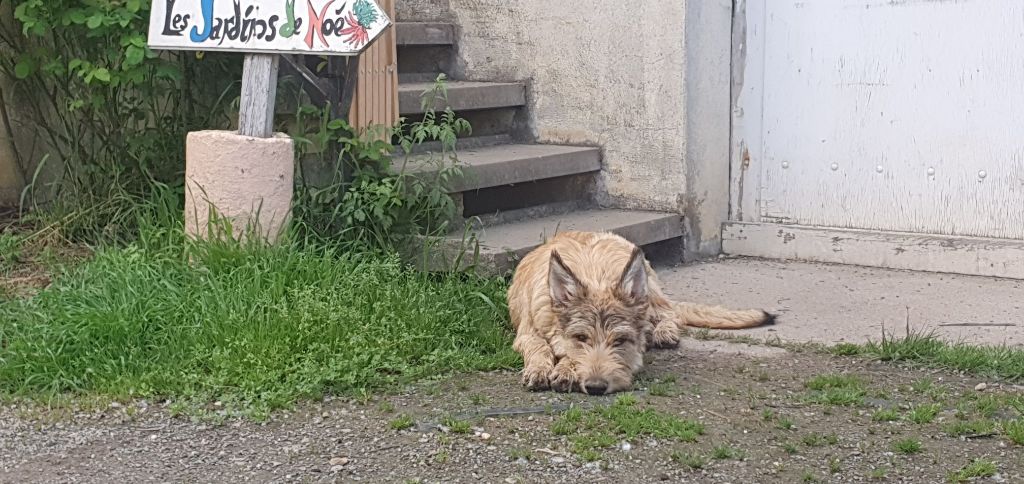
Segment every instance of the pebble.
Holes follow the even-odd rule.
[[[558,464],[564,463],[566,460],[565,458],[557,456],[550,458],[551,463]]]
[[[332,467],[335,466],[342,466],[346,465],[349,461],[349,459],[345,457],[334,457],[336,458],[332,458],[329,462]]]
[[[480,434],[480,438],[483,440],[489,440],[491,437],[492,436],[488,433],[484,432]]]
[[[986,383],[983,382],[976,385],[975,388],[976,391],[982,391],[986,390],[988,386]]]
[[[631,451],[632,449],[632,445],[628,442],[622,442],[621,447],[622,451],[627,452]]]

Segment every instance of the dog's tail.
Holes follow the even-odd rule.
[[[673,307],[683,326],[688,326],[713,329],[739,329],[755,327],[765,325],[774,324],[776,316],[762,310],[733,310],[718,306],[709,306],[691,303],[683,303],[673,302]]]

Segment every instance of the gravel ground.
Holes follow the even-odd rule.
[[[996,470],[984,482],[1024,482],[1024,449],[997,433],[952,437],[944,429],[955,422],[975,420],[979,411],[994,422],[1020,417],[1009,403],[986,407],[978,402],[1009,402],[1021,388],[951,373],[917,370],[844,357],[716,341],[685,340],[681,351],[651,353],[650,366],[637,386],[638,407],[704,423],[704,433],[691,443],[641,436],[603,448],[592,463],[573,453],[570,437],[552,433],[552,425],[568,405],[597,408],[611,404],[615,398],[525,392],[514,373],[472,374],[426,382],[361,402],[330,398],[274,414],[266,421],[172,417],[167,403],[139,402],[105,405],[100,410],[44,409],[38,406],[8,405],[0,410],[0,481],[5,482],[524,482],[711,482],[730,483],[793,482],[945,482],[952,473],[976,458],[995,462]],[[806,382],[817,375],[847,372],[861,377],[869,386],[862,406],[839,406],[808,403]],[[913,406],[935,402],[942,408],[933,421],[925,424],[876,421],[871,415],[885,407],[905,416]],[[915,438],[924,448],[918,453],[907,456],[894,450],[894,441]],[[695,469],[676,458],[685,454],[704,457],[702,468]],[[415,423],[410,429],[394,430],[391,424],[405,414]],[[735,450],[725,459],[711,458],[722,445]],[[448,416],[468,422],[468,432],[452,423]]]

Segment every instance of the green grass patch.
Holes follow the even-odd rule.
[[[996,462],[983,459],[976,459],[958,470],[950,473],[948,476],[949,480],[956,483],[965,482],[974,479],[994,476],[998,469]]]
[[[908,419],[915,423],[920,425],[932,422],[938,414],[942,407],[937,402],[932,404],[925,404],[914,406],[908,414]]]
[[[1015,444],[1020,446],[1024,446],[1024,420],[1018,419],[1003,422],[1003,431],[1010,440]]]
[[[961,342],[957,343],[946,343],[930,332],[910,332],[904,338],[886,334],[880,341],[867,343],[861,347],[860,355],[876,358],[885,361],[901,361],[920,364],[928,367],[967,372],[1015,381],[1024,380],[1024,350],[1003,345],[995,346],[976,346]]]
[[[711,456],[713,459],[720,460],[741,460],[746,456],[745,452],[739,449],[723,444],[713,448]]]
[[[53,285],[32,298],[0,303],[0,341],[0,395],[45,399],[60,395],[107,395],[113,397],[161,397],[200,404],[217,400],[240,412],[267,411],[328,393],[357,393],[451,372],[518,367],[519,358],[511,348],[503,281],[474,279],[459,275],[428,275],[409,268],[395,258],[340,253],[330,248],[248,247],[225,243],[151,245],[144,239],[126,248],[98,250],[94,258],[61,275]]]
[[[973,420],[969,421],[958,421],[947,425],[944,429],[947,434],[954,437],[965,436],[977,436],[993,434],[996,429],[995,423],[990,420]]]
[[[570,408],[552,423],[551,428],[552,433],[569,437],[574,453],[582,457],[585,452],[610,447],[622,440],[632,441],[638,437],[646,436],[683,442],[691,442],[704,432],[703,425],[695,421],[685,419],[649,408],[642,408],[635,396],[627,393],[619,396],[613,404],[607,407],[584,411],[578,407]]]
[[[874,412],[872,416],[872,419],[877,422],[887,422],[896,421],[901,418],[899,411],[893,408],[889,408],[887,409],[880,409]]]
[[[670,453],[670,460],[676,463],[684,465],[692,469],[697,470],[704,468],[709,463],[707,458],[695,453],[685,453],[678,451],[674,451]]]
[[[865,383],[859,377],[852,375],[831,374],[817,376],[805,382],[805,386],[810,392],[805,399],[811,403],[841,406],[856,406],[863,405],[863,399],[867,394]]]
[[[826,435],[812,432],[813,433],[806,434],[801,440],[807,447],[820,447],[826,445],[834,445],[838,443],[838,437],[834,433]]]
[[[403,414],[391,420],[389,423],[390,428],[397,430],[404,430],[410,428],[414,425],[414,421],[410,416]]]
[[[897,441],[893,443],[893,450],[898,453],[909,455],[919,453],[924,448],[921,442],[912,438],[905,438]]]
[[[471,430],[472,426],[468,421],[456,419],[452,417],[444,418],[443,425],[446,427],[453,433],[458,434],[468,434]]]

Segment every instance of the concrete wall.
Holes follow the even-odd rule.
[[[720,225],[728,215],[730,98],[731,0],[692,0],[555,2],[541,0],[400,0],[398,17],[402,20],[452,21],[459,27],[458,50],[454,79],[489,81],[518,80],[528,82],[528,127],[531,137],[541,142],[594,145],[603,147],[605,204],[622,207],[674,211],[686,214],[689,254],[716,255],[720,249]]]

